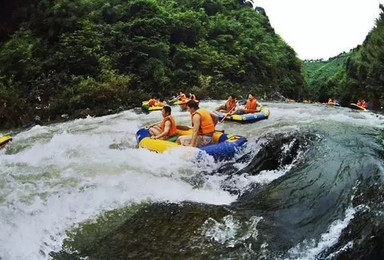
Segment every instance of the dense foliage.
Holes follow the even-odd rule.
[[[0,120],[2,127],[22,125],[38,114],[43,120],[53,120],[64,114],[74,117],[90,114],[99,115],[137,105],[152,94],[160,96],[170,96],[181,90],[195,92],[200,99],[205,97],[222,98],[231,93],[243,95],[252,90],[259,96],[267,97],[278,93],[288,96],[296,96],[303,92],[303,79],[301,73],[301,63],[294,51],[273,30],[266,15],[237,0],[114,0],[110,1],[96,0],[22,0],[5,4],[0,22]]]
[[[345,85],[346,66],[346,62],[350,54],[343,53],[326,61],[322,60],[308,60],[304,61],[303,66],[303,70],[304,76],[309,92],[309,96],[303,97],[314,101],[326,102],[329,98],[335,98],[339,99]]]
[[[368,101],[371,109],[382,109],[384,105],[384,14],[382,11],[379,18],[376,22],[376,25],[366,38],[362,45],[352,50],[349,53],[340,55],[327,61],[304,61],[304,74],[310,93],[311,98],[317,100],[324,101],[329,97],[338,99],[346,105],[359,99],[364,99]],[[381,8],[384,11],[383,5]]]
[[[352,100],[359,98],[363,98],[368,101],[373,109],[382,109],[384,106],[384,30],[384,9],[382,5],[381,6],[382,11],[374,29],[369,34],[360,48],[357,49],[352,57],[346,62],[346,72],[348,80],[348,91]]]

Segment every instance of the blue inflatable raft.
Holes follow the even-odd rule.
[[[232,157],[237,153],[240,148],[244,146],[247,140],[244,136],[226,134],[221,131],[216,131],[213,135],[213,143],[205,146],[197,147],[201,150],[212,156],[216,159],[220,159]],[[163,152],[169,149],[174,148],[179,148],[183,146],[177,144],[176,140],[178,136],[187,135],[192,135],[192,128],[187,127],[183,126],[178,126],[177,135],[168,139],[163,140],[159,139],[152,139],[151,140],[149,130],[146,128],[139,129],[136,135],[137,142],[139,147],[148,149],[154,151],[159,152]]]
[[[227,115],[229,114],[218,112],[214,112],[218,115],[219,119],[219,120],[223,120],[224,116],[225,118],[224,120],[240,122],[241,123],[251,123],[265,119],[268,119],[270,112],[266,107],[262,107],[260,112],[245,114],[240,115],[236,114],[232,115]]]

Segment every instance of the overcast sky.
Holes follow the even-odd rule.
[[[348,51],[363,42],[368,33],[375,25],[375,21],[379,16],[380,11],[379,4],[384,2],[384,0],[254,0],[255,6],[259,6],[264,8],[270,20],[272,26],[275,30],[296,52],[301,59],[313,59],[333,57],[344,51]]]

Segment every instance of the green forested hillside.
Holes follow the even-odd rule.
[[[358,48],[347,62],[346,64],[348,83],[348,87],[344,90],[350,93],[350,97],[353,101],[358,98],[363,98],[368,101],[369,101],[371,108],[383,110],[384,104],[384,12],[384,8],[381,4],[382,11],[374,29],[369,34],[360,48]]]
[[[63,113],[75,118],[86,114],[100,115],[137,105],[151,94],[169,96],[180,90],[195,92],[200,99],[209,96],[213,98],[223,98],[229,93],[243,95],[254,90],[258,95],[271,96],[278,92],[285,96],[297,97],[304,91],[301,64],[294,51],[275,33],[266,16],[237,0],[113,0],[109,1],[99,0],[20,0],[7,3],[1,12],[0,27],[0,127],[22,125],[38,114],[44,121],[57,119]]]
[[[362,45],[357,47],[346,54],[342,54],[328,61],[306,61],[303,65],[305,78],[310,92],[311,98],[321,101],[325,101],[328,97],[336,98],[346,105],[359,99],[364,99],[369,102],[370,109],[378,109],[382,110],[384,106],[384,21],[384,7],[381,5],[382,12],[376,22],[376,26],[368,35]]]
[[[308,99],[324,102],[328,100],[328,98],[337,98],[339,99],[342,92],[345,84],[345,80],[346,62],[350,54],[341,54],[336,57],[330,59],[326,61],[319,60],[315,61],[304,61],[303,66],[304,77],[310,94],[309,95]]]

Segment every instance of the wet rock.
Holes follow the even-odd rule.
[[[202,257],[203,255],[201,248],[195,245],[205,242],[200,240],[204,239],[199,231],[205,221],[211,217],[219,219],[226,215],[230,214],[230,211],[224,207],[199,204],[195,203],[173,204],[160,203],[148,206],[142,209],[129,219],[121,226],[107,235],[100,241],[94,241],[92,248],[77,249],[79,254],[70,254],[63,252],[53,254],[55,259],[64,259],[82,257],[87,257],[90,259],[182,259],[194,257]]]
[[[256,140],[256,142],[263,142],[261,148],[253,158],[248,154],[239,159],[238,162],[250,161],[247,166],[238,171],[236,171],[232,164],[225,164],[217,171],[218,173],[237,174],[239,175],[245,173],[252,175],[256,175],[265,170],[277,170],[287,165],[292,164],[297,157],[300,150],[305,150],[308,146],[308,144],[314,140],[314,136],[307,134],[301,134],[294,132],[295,133],[271,135]],[[268,141],[264,142],[266,138]]]
[[[360,181],[355,193],[356,195],[353,200],[353,204],[357,211],[354,217],[349,224],[343,231],[337,243],[321,255],[321,257],[331,257],[335,259],[384,259],[384,216],[383,218],[384,207],[383,203],[384,199],[384,188],[380,179],[380,172],[378,168],[377,171],[374,175],[374,177]]]

